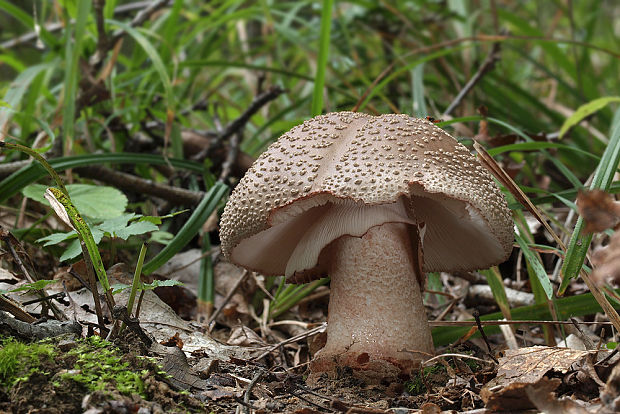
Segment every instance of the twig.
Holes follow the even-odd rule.
[[[227,155],[225,160],[223,164],[221,173],[219,177],[219,181],[223,182],[227,179],[231,172],[233,165],[237,159],[238,154],[239,150],[239,144],[241,140],[242,133],[239,130],[237,133],[233,134],[229,141],[229,147]]]
[[[255,361],[259,360],[274,351],[278,349],[282,346],[320,333],[325,331],[328,323],[322,323],[322,324],[303,333],[292,337],[282,341],[276,344],[271,346],[268,350],[257,356],[250,359]]]
[[[579,325],[579,321],[575,318],[571,316],[570,320],[577,332],[577,336],[582,340],[585,345],[587,350],[591,350],[596,348],[593,342],[587,334],[583,331]]]
[[[105,31],[105,26],[104,9],[106,0],[95,0],[93,5],[98,35],[97,51],[96,54],[101,57],[102,60],[109,49],[108,46],[108,39],[107,35]]]
[[[53,294],[45,296],[45,297],[33,299],[28,301],[23,302],[22,305],[26,306],[32,304],[38,303],[44,301],[54,299],[61,299],[65,297],[65,292],[60,292]]]
[[[243,274],[239,278],[236,282],[234,286],[231,288],[220,307],[212,314],[208,321],[207,325],[210,326],[211,324],[217,317],[235,293],[239,287],[247,277],[250,273],[248,270],[244,270]]]
[[[128,329],[136,333],[146,346],[148,348],[154,343],[154,339],[147,334],[141,327],[138,318],[131,318],[128,314],[126,306],[120,305],[116,305],[112,312],[114,319],[123,321]]]
[[[490,363],[488,362],[490,361],[475,357],[465,354],[449,353],[444,354],[438,355],[427,360],[421,365],[426,366],[430,366],[436,360],[446,357],[450,357],[465,358],[475,360],[484,363]],[[496,364],[498,361],[495,360]]]
[[[473,315],[476,321],[476,324],[481,335],[483,339],[487,346],[489,355],[493,360],[494,362],[499,363],[499,362],[494,356],[490,344],[481,324],[479,311],[476,308],[473,312]]]
[[[536,320],[486,320],[488,321],[481,320],[480,323],[484,326],[510,325],[527,324],[537,324],[560,325],[572,325],[574,322],[566,321]],[[433,327],[446,326],[460,326],[469,327],[477,325],[476,321],[428,321],[429,325]],[[577,323],[585,325],[605,325],[612,326],[612,322],[595,321],[589,322],[585,321],[577,321]]]
[[[483,76],[494,68],[496,63],[500,58],[500,43],[497,42],[493,44],[490,52],[478,70],[461,90],[441,116],[449,116],[455,108],[460,104],[465,97],[483,77]]]
[[[599,361],[594,365],[601,365],[607,362],[608,361],[619,352],[619,349],[617,347],[613,349],[612,352],[603,359],[600,361]]]
[[[4,164],[0,164],[0,178],[3,178],[17,171],[26,166],[30,165],[32,161],[30,160],[20,160],[22,161],[17,161]]]
[[[346,413],[369,414],[387,413],[389,411],[347,403],[338,399],[329,396],[323,395],[303,385],[297,384],[296,386],[303,391],[315,396],[326,400],[330,402],[331,409]],[[325,410],[325,407],[319,406],[295,393],[294,391],[289,389],[287,391],[297,397],[302,399],[307,402],[319,407]]]
[[[234,134],[242,130],[245,125],[253,115],[257,112],[267,103],[277,98],[280,94],[284,93],[284,90],[278,86],[272,86],[272,87],[256,96],[245,111],[236,119],[226,126],[208,148],[206,148],[191,158],[197,160],[202,160],[206,158],[212,150],[221,145],[222,142],[229,138]]]
[[[23,44],[38,40],[39,36],[37,32],[33,31],[24,34],[16,38],[8,40],[0,44],[0,49],[10,49]],[[151,0],[146,0],[117,6],[114,11],[115,16],[123,15],[137,10],[144,9],[154,2]],[[63,22],[54,22],[44,26],[45,30],[51,33],[62,30],[67,25]],[[71,24],[75,23],[72,19]]]
[[[9,313],[14,316],[16,320],[28,323],[32,323],[37,320],[31,315],[23,308],[21,304],[7,296],[0,294],[0,311],[4,311]]]
[[[259,371],[253,378],[249,384],[245,392],[244,396],[244,400],[247,414],[250,414],[250,400],[251,392],[254,387],[261,377],[265,374],[266,370],[265,370],[261,368]]]
[[[86,271],[88,279],[88,285],[90,290],[93,297],[95,308],[96,313],[100,327],[105,328],[105,323],[102,310],[98,289],[97,282],[93,266],[92,261],[83,241],[80,239],[80,244],[81,246],[83,259],[85,263]],[[111,314],[114,308],[113,303],[106,303]]]
[[[300,399],[305,402],[314,406],[326,412],[330,411],[334,411],[327,407],[325,407],[314,402],[306,398],[293,390],[292,390],[287,391],[292,395]],[[320,397],[329,400],[329,398],[327,397],[322,396],[319,394]]]
[[[142,3],[146,6],[137,13],[130,23],[130,26],[133,27],[140,26],[145,22],[156,12],[160,9],[164,7],[168,4],[170,0],[159,0],[157,1],[147,1]],[[113,45],[125,35],[125,32],[122,30],[117,30],[112,36],[107,45]]]
[[[75,169],[80,175],[113,185],[123,190],[135,192],[139,194],[146,194],[163,199],[175,205],[195,206],[201,201],[204,196],[203,192],[174,187],[144,179],[131,174],[121,172],[102,166],[94,165]]]
[[[358,100],[355,106],[350,110],[353,112],[358,112],[359,108],[369,94],[376,86],[394,67],[394,61],[384,69],[373,81]]]
[[[65,281],[63,279],[62,284],[63,288],[63,292],[58,293],[64,296],[66,296],[70,304],[71,308],[73,312],[73,320],[77,322],[77,306],[75,302],[72,297],[71,297],[67,288],[66,285]]]
[[[15,249],[12,243],[19,244],[19,243],[10,232],[6,231],[0,227],[0,239],[4,241],[15,263],[23,274],[30,284],[36,282],[38,278],[33,277],[25,266]],[[37,289],[35,292],[45,303],[53,313],[56,319],[67,322],[68,318],[61,309],[47,297],[49,296],[44,289]]]
[[[551,227],[547,221],[543,218],[541,213],[511,178],[497,163],[488,153],[485,148],[478,143],[474,141],[474,146],[484,167],[488,169],[515,197],[527,210],[531,212],[538,221],[544,226],[547,231],[553,238],[564,253],[568,250],[564,243]],[[596,300],[603,309],[605,313],[611,321],[616,329],[620,331],[620,316],[613,306],[609,302],[599,287],[591,280],[590,276],[584,269],[580,269],[579,274],[590,290]],[[550,306],[550,312],[554,310],[554,306]]]
[[[0,311],[0,331],[7,332],[7,328],[11,329],[21,337],[32,340],[33,338],[40,339],[57,336],[67,333],[71,333],[76,335],[80,335],[82,330],[81,325],[76,322],[49,320],[39,324],[32,324],[24,322],[8,316],[4,311]]]

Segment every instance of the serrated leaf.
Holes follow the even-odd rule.
[[[128,201],[126,196],[120,191],[114,187],[102,186],[96,186],[84,184],[75,184],[66,186],[72,201],[79,212],[88,217],[100,219],[107,219],[120,216],[125,211]]]
[[[67,248],[59,259],[61,262],[69,260],[74,258],[80,255],[82,252],[79,239],[73,239],[69,244]]]
[[[66,186],[73,204],[82,215],[95,219],[108,219],[118,217],[124,212],[128,202],[126,196],[116,188],[105,186],[97,186],[85,184],[72,184]],[[47,186],[39,184],[31,184],[22,189],[23,195],[43,204],[49,204],[44,196]]]
[[[132,213],[125,213],[116,217],[105,220],[96,227],[106,233],[112,236],[117,232],[122,230],[127,227],[129,221],[133,219],[139,215]]]
[[[559,137],[562,138],[567,131],[572,127],[580,122],[585,118],[590,115],[600,110],[606,106],[610,103],[615,102],[620,102],[620,96],[613,96],[609,97],[605,97],[599,98],[582,105],[576,110],[574,114],[567,118],[561,128],[559,133]]]
[[[162,216],[142,216],[139,221],[147,221],[157,225],[159,225],[162,223],[163,219],[171,218],[189,211],[189,209],[185,209],[180,211],[175,212]]]
[[[39,290],[43,289],[48,285],[55,283],[56,283],[60,280],[38,280],[38,281],[31,283],[26,284],[14,289],[9,290],[9,292],[18,292],[22,291]]]
[[[68,240],[73,239],[77,237],[77,233],[74,231],[69,232],[64,232],[54,233],[36,240],[37,243],[43,243],[44,248],[46,246],[55,245]]]
[[[115,232],[114,235],[124,240],[128,238],[133,235],[139,235],[158,230],[158,226],[150,222],[146,221],[138,221],[130,224],[126,227]]]

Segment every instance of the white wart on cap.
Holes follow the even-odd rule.
[[[315,117],[290,130],[262,154],[234,190],[222,216],[220,233],[223,252],[232,262],[267,275],[286,274],[289,280],[301,280],[321,276],[327,268],[321,257],[322,249],[343,235],[361,236],[371,228],[385,222],[396,222],[417,225],[423,230],[424,271],[462,271],[489,267],[505,260],[511,252],[513,237],[511,216],[505,200],[489,174],[468,150],[443,130],[426,120],[393,114],[378,116],[349,112],[337,112]]]

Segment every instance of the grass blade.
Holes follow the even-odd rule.
[[[553,288],[550,281],[546,271],[543,266],[539,259],[530,249],[527,242],[517,233],[515,233],[515,238],[521,249],[528,263],[532,268],[540,283],[543,288],[546,295],[549,300],[553,297]]]
[[[579,217],[576,224],[568,246],[566,256],[562,268],[562,281],[558,293],[560,295],[564,293],[571,279],[576,278],[581,270],[592,239],[592,234],[583,234],[584,222],[582,217]],[[595,173],[589,189],[600,189],[606,191],[609,189],[618,165],[620,161],[620,120],[613,124],[608,145],[603,155]]]
[[[330,40],[331,22],[331,18],[333,6],[333,0],[323,0],[320,31],[319,48],[317,63],[317,70],[314,82],[314,89],[311,110],[311,114],[313,117],[321,114],[323,110],[323,98],[325,78]]]
[[[587,293],[580,295],[557,299],[556,303],[558,311],[558,319],[565,320],[570,317],[594,314],[603,310],[591,293]],[[552,316],[546,303],[515,308],[511,310],[513,320],[551,320]],[[432,329],[432,333],[435,346],[447,345],[455,341],[469,331],[470,327],[443,326]],[[501,312],[496,312],[491,314],[485,315],[480,318],[483,321],[501,320],[504,316]],[[501,332],[498,326],[485,326],[484,330],[487,335]]]
[[[64,90],[63,119],[63,149],[65,155],[69,155],[71,151],[74,136],[75,124],[76,97],[78,81],[78,65],[82,50],[83,40],[84,40],[87,20],[91,7],[91,0],[79,1],[77,7],[78,12],[73,31],[67,30],[65,34],[66,38],[65,49],[65,67]]]
[[[163,156],[151,154],[119,153],[109,153],[107,154],[85,155],[57,158],[48,161],[52,168],[58,172],[73,168],[77,168],[81,166],[96,165],[107,163],[132,164],[165,165],[169,162],[173,167],[186,169],[200,174],[204,172],[204,166],[195,162],[172,158],[166,159]],[[0,202],[4,202],[10,197],[22,190],[26,186],[48,175],[46,171],[40,164],[35,162],[15,172],[0,182]]]
[[[143,273],[148,275],[155,271],[169,260],[173,256],[189,243],[193,237],[197,234],[206,220],[217,207],[219,202],[229,189],[225,184],[218,182],[206,193],[203,199],[189,218],[178,233],[166,247],[152,259],[144,265]]]
[[[604,97],[596,99],[585,104],[579,107],[571,116],[566,119],[561,128],[559,132],[560,139],[564,136],[569,129],[576,125],[580,122],[585,118],[603,108],[607,105],[613,102],[620,102],[620,97],[616,96],[610,97]]]

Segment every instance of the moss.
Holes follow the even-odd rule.
[[[21,381],[26,381],[34,373],[38,373],[42,360],[52,360],[55,353],[54,346],[48,342],[39,342],[28,344],[19,342],[13,338],[9,338],[1,340],[0,359],[0,384],[4,390],[8,390]]]
[[[72,369],[62,373],[57,377],[62,381],[73,381],[81,384],[90,391],[105,391],[108,387],[113,386],[122,394],[129,395],[136,393],[145,398],[145,389],[142,377],[146,375],[148,371],[144,370],[138,373],[130,370],[129,363],[122,360],[122,356],[116,347],[99,337],[94,336],[80,341],[80,345],[69,351],[66,356],[76,358]]]
[[[88,338],[76,341],[76,346],[66,352],[62,352],[57,349],[55,344],[48,340],[26,344],[11,338],[1,340],[0,359],[0,385],[4,391],[8,391],[20,382],[28,380],[34,373],[44,374],[56,388],[63,388],[68,380],[79,385],[90,391],[105,391],[115,388],[122,394],[129,395],[136,393],[145,398],[145,386],[142,378],[149,372],[145,369],[135,372],[118,349],[109,342],[97,336]],[[43,366],[47,367],[47,372],[42,371]]]
[[[413,376],[410,380],[405,383],[405,387],[411,395],[418,395],[423,393],[427,391],[427,383],[426,379],[433,374],[443,373],[447,370],[442,364],[438,364],[427,367],[424,368]]]

